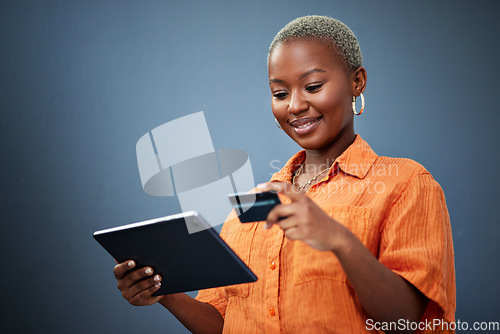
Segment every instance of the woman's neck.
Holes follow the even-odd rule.
[[[355,136],[354,129],[350,130],[344,133],[340,133],[335,139],[328,147],[318,150],[310,150],[306,149],[306,157],[304,163],[303,174],[315,174],[321,171],[330,167],[334,163],[335,159],[343,153],[355,140]]]

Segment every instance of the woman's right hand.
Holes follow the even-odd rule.
[[[114,275],[117,280],[117,287],[122,292],[122,296],[131,304],[135,306],[144,306],[153,304],[161,300],[165,296],[152,296],[152,294],[160,288],[162,278],[159,274],[154,275],[153,269],[150,267],[144,267],[137,269],[135,261],[130,260],[118,264],[113,268]]]

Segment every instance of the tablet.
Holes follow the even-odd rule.
[[[119,263],[130,259],[136,261],[136,268],[151,266],[155,272],[162,276],[162,286],[153,295],[155,296],[257,281],[257,277],[247,266],[221,238],[218,234],[200,214],[194,211],[182,213],[94,232],[94,237],[114,258]],[[200,231],[193,233],[188,232],[186,221],[190,224],[204,227]]]

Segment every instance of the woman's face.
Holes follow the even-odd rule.
[[[285,132],[304,149],[315,150],[327,149],[335,143],[341,134],[348,133],[353,134],[353,121],[352,102],[355,86],[354,75],[349,73],[341,60],[337,59],[330,47],[318,41],[300,40],[294,40],[277,45],[272,51],[269,57],[269,71],[270,87],[272,94],[272,112]]]

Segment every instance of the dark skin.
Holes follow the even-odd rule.
[[[152,296],[153,293],[160,288],[159,281],[161,284],[162,278],[158,275],[153,273],[153,269],[149,267],[135,268],[136,265],[134,261],[126,261],[115,266],[113,271],[114,275],[117,280],[117,287],[122,292],[122,296],[131,304],[135,306],[144,306],[159,303],[169,310],[185,327],[193,333],[222,333],[224,320],[218,311],[213,306],[199,301],[183,293],[160,296]]]
[[[269,57],[269,71],[270,87],[272,95],[272,110],[274,115],[287,135],[306,150],[305,171],[301,178],[308,181],[307,173],[314,175],[332,164],[335,159],[354,141],[355,136],[353,123],[352,96],[358,96],[364,91],[366,84],[366,70],[361,67],[353,73],[349,72],[344,64],[333,55],[334,51],[322,43],[299,40],[284,43],[275,47]],[[303,122],[318,120],[303,130],[294,125],[304,126]],[[319,45],[322,52],[317,53]],[[316,171],[314,166],[319,166]]]
[[[351,104],[353,96],[359,96],[366,88],[366,70],[361,67],[354,71],[348,70],[344,62],[337,57],[333,49],[320,40],[298,40],[277,45],[272,51],[269,58],[269,74],[273,113],[285,133],[307,151],[303,173],[295,179],[298,185],[303,184],[331,164],[355,139]],[[306,195],[307,187],[302,191],[295,190],[290,183],[268,183],[259,186],[261,191],[274,190],[282,193],[291,200],[290,204],[276,206],[268,215],[266,226],[278,225],[289,239],[303,241],[312,247],[324,251],[333,251],[338,258],[363,308],[369,317],[378,322],[406,319],[417,322],[421,319],[428,301],[415,287],[383,265],[373,256],[352,232],[329,216]],[[152,293],[158,289],[162,278],[145,268],[135,268],[135,263],[129,267],[130,260],[114,266],[114,274],[124,298],[135,306],[150,305],[158,302],[168,309],[186,328],[195,333],[221,333],[225,321],[213,306],[198,301],[185,294],[175,294],[153,298]],[[279,221],[279,216],[288,218]]]
[[[362,67],[353,72],[348,70],[343,62],[337,57],[332,57],[332,49],[322,41],[295,40],[277,46],[270,55],[269,62],[270,87],[273,95],[272,107],[273,113],[284,131],[306,151],[304,173],[295,179],[300,186],[331,164],[354,140],[352,97],[361,95],[366,86],[366,70]],[[274,224],[283,229],[287,237],[292,240],[300,240],[319,250],[335,252],[362,305],[368,316],[378,322],[403,320],[420,321],[429,300],[412,285],[378,261],[351,231],[333,219],[314,203],[303,191],[297,191],[288,183],[270,183],[259,186],[262,191],[275,190],[284,194],[291,200],[291,204],[277,206],[269,214],[266,225],[269,227]]]

